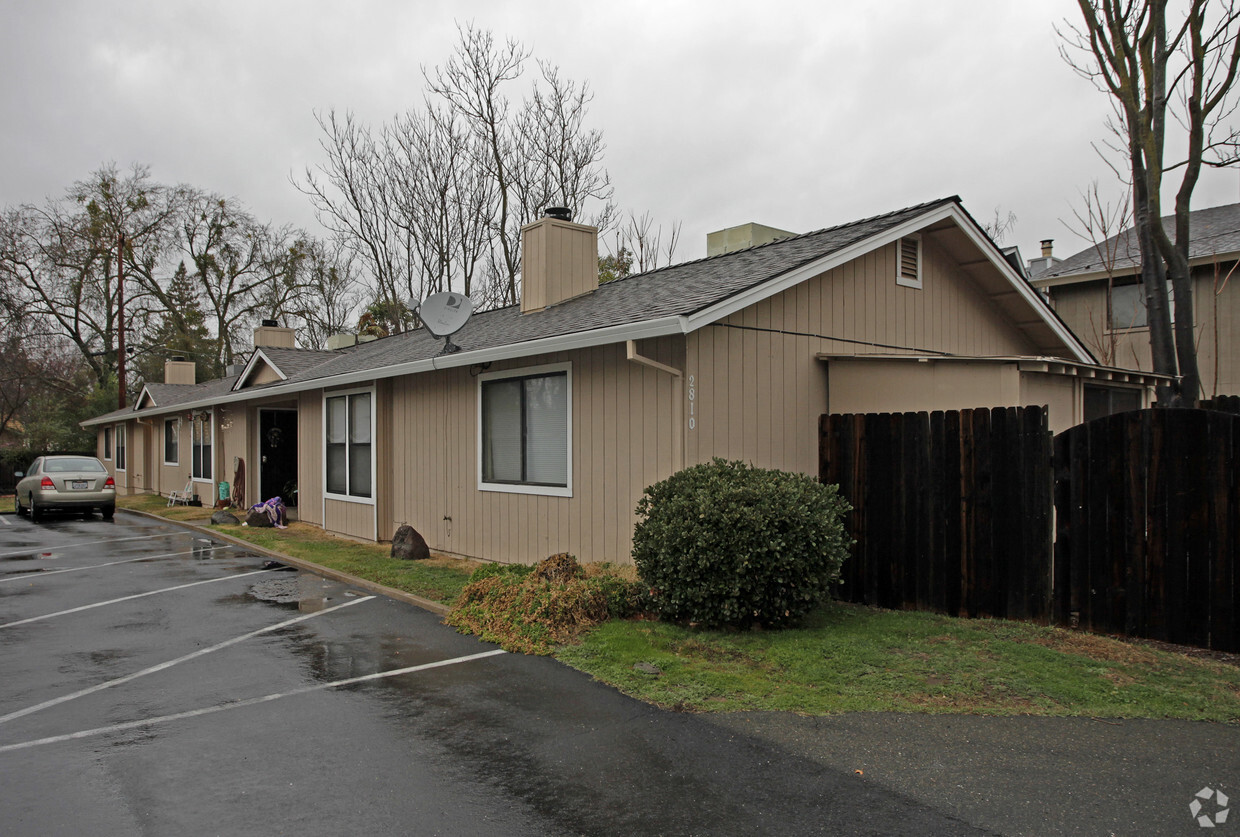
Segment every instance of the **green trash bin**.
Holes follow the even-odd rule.
[[[221,501],[226,501],[230,499],[230,486],[228,482],[221,481],[218,485],[218,499]]]

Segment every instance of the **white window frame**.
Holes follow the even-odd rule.
[[[190,420],[191,438],[190,451],[191,455],[190,470],[192,482],[214,485],[215,481],[214,461],[216,457],[216,448],[217,444],[214,420],[214,408],[206,410],[207,418],[205,425],[210,434],[211,448],[210,461],[211,475],[207,477],[193,476],[195,461],[193,430],[195,420],[192,415]]]
[[[923,289],[923,281],[924,245],[920,233],[911,233],[900,238],[896,243],[896,285],[917,289]],[[915,241],[917,254],[916,280],[905,278],[902,270],[903,260],[903,243],[906,239]]]
[[[179,466],[180,434],[180,417],[166,418],[163,423],[164,429],[164,433],[162,441],[163,453],[163,464],[167,466]],[[176,441],[176,448],[177,458],[173,460],[167,459],[168,447],[168,425],[175,424],[174,434]]]
[[[377,398],[375,386],[342,390],[324,391],[322,402],[322,442],[320,450],[322,463],[321,474],[324,500],[329,499],[365,505],[376,505],[378,476],[376,466],[377,439],[376,434]],[[348,494],[341,494],[328,491],[327,460],[328,433],[327,429],[328,413],[327,403],[329,399],[367,393],[370,397],[370,477],[371,481],[369,498]],[[346,452],[346,483],[348,478],[347,462],[348,457]]]
[[[558,363],[511,369],[480,374],[477,379],[476,406],[476,459],[477,487],[479,491],[499,492],[560,497],[573,497],[573,491],[573,378],[571,362]],[[514,378],[526,378],[561,373],[566,373],[566,455],[566,486],[484,482],[483,475],[483,438],[482,391],[484,382]]]
[[[102,428],[103,434],[102,444],[103,452],[102,460],[106,461],[112,461],[113,457],[113,430],[112,426],[105,426]]]
[[[127,471],[128,462],[127,449],[126,428],[124,424],[116,424],[114,435],[114,448],[115,466],[117,471]]]

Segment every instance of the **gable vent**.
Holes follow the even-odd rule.
[[[896,280],[899,285],[915,288],[922,288],[921,265],[921,237],[915,235],[902,238],[899,243],[899,260]]]

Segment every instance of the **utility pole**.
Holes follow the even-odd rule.
[[[126,405],[126,359],[125,336],[124,307],[124,275],[123,266],[124,236],[123,232],[118,232],[117,266],[118,272],[118,359],[117,363],[118,373],[118,409],[123,409]]]

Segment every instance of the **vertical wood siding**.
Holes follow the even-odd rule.
[[[1214,266],[1194,268],[1194,314],[1203,396],[1240,394],[1240,282],[1235,274],[1216,295]],[[1063,320],[1105,364],[1110,345],[1106,281],[1051,287],[1056,311]],[[1116,346],[1111,365],[1144,371],[1153,371],[1148,328],[1140,328],[1114,332]],[[1230,265],[1224,265],[1219,276],[1220,285]]]
[[[936,351],[979,356],[1025,354],[1034,349],[970,281],[948,255],[929,236],[923,237],[923,289],[915,289],[896,285],[897,243],[882,248],[743,310],[687,337],[687,375],[693,376],[695,429],[687,431],[687,458],[690,464],[708,461],[713,457],[744,460],[760,466],[817,474],[817,420],[833,400],[847,401],[850,393],[836,390],[817,354],[908,354]]]
[[[501,561],[529,563],[564,550],[586,561],[630,561],[634,508],[645,487],[671,474],[680,465],[674,461],[674,380],[671,375],[628,361],[622,344],[493,364],[491,372],[567,361],[572,364],[572,497],[554,497],[478,490],[478,382],[468,369],[460,368],[392,380],[391,427],[392,501],[389,519],[379,521],[381,533],[407,522],[421,533],[433,549]],[[683,368],[683,342],[677,337],[638,342],[639,352],[669,366]]]
[[[298,478],[299,482],[298,511],[299,520],[328,528],[323,520],[323,490],[322,473],[324,458],[322,426],[322,390],[316,389],[300,393],[298,401]]]

